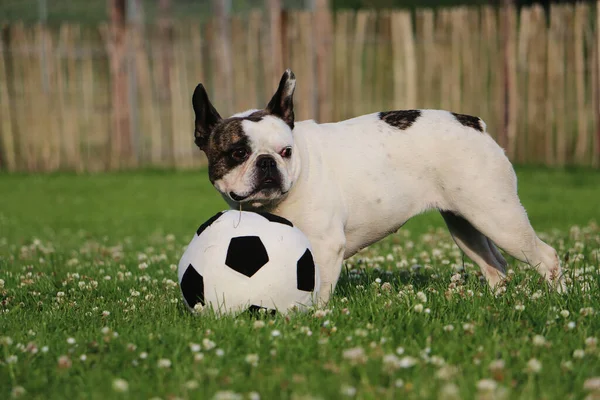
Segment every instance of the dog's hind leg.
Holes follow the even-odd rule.
[[[530,223],[524,208],[521,204],[516,191],[516,180],[511,175],[492,180],[487,180],[486,190],[472,191],[465,190],[456,196],[453,203],[455,212],[468,221],[475,229],[483,234],[499,247],[515,258],[532,266],[551,284],[561,290],[565,289],[562,273],[558,256],[555,250],[538,238]]]
[[[489,285],[493,287],[502,281],[505,275],[505,267],[507,263],[493,243],[467,220],[449,211],[440,211],[455,242],[463,252],[479,266]]]

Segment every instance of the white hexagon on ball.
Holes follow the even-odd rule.
[[[178,277],[183,297],[187,306],[193,309],[196,304],[211,308],[219,314],[261,309],[272,310],[284,313],[293,308],[302,310],[313,305],[317,299],[320,280],[318,267],[314,262],[312,251],[308,238],[288,220],[272,214],[229,210],[217,214],[200,226],[181,258],[178,269]]]

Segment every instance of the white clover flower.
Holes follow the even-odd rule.
[[[564,318],[568,318],[570,316],[570,312],[569,311],[565,309],[560,312],[560,315]]]
[[[410,356],[405,356],[399,360],[398,367],[403,369],[410,368],[414,366],[418,363],[418,359],[415,358]]]
[[[148,268],[148,264],[145,262],[143,262],[139,264],[138,267],[141,270],[146,270]]]
[[[595,337],[589,337],[585,339],[585,343],[586,347],[590,349],[594,349],[597,347],[598,339]]]
[[[584,358],[585,354],[584,350],[580,349],[575,349],[573,353],[573,358],[581,359]]]
[[[493,392],[497,387],[497,382],[491,379],[482,379],[477,382],[477,388],[479,391],[486,392]]]
[[[516,311],[524,311],[525,307],[524,305],[520,304],[519,304],[514,307]]]
[[[461,398],[460,395],[460,391],[457,385],[453,383],[446,383],[440,389],[438,398],[446,400],[458,400]]]
[[[148,353],[146,352],[141,352],[139,356],[140,359],[146,359],[148,357]]]
[[[567,323],[567,327],[569,330],[573,330],[576,326],[576,323],[573,321],[571,321]]]
[[[58,358],[58,367],[62,369],[68,369],[72,366],[72,362],[68,356],[64,355],[63,355]]]
[[[0,279],[0,289],[4,288],[5,284],[5,281],[2,279]]]
[[[258,320],[254,322],[253,325],[254,328],[257,329],[263,328],[265,326],[265,322],[261,320]]]
[[[194,312],[199,313],[203,311],[204,310],[204,306],[199,302],[195,304],[193,308],[194,310]]]
[[[473,333],[475,329],[475,325],[471,323],[464,323],[463,326],[463,331],[465,331],[467,333]]]
[[[187,390],[194,390],[198,388],[199,387],[199,383],[197,381],[193,380],[190,380],[184,383],[184,388]]]
[[[526,370],[529,372],[536,374],[540,372],[542,368],[542,363],[538,360],[534,358],[532,358],[527,362],[527,366]]]
[[[423,304],[419,304],[421,303],[417,304],[413,308],[416,313],[420,313],[423,312],[424,307]]]
[[[347,349],[342,352],[342,357],[347,360],[348,360],[352,363],[362,363],[366,362],[367,358],[364,349],[360,347],[357,347],[353,348]]]
[[[171,367],[172,364],[170,360],[168,359],[162,358],[164,359],[159,359],[157,364],[158,368],[162,368],[166,369]]]
[[[190,350],[194,353],[200,352],[201,348],[200,344],[192,343],[189,344]]]
[[[216,347],[216,343],[211,340],[207,338],[204,338],[202,341],[203,348],[208,351],[209,351],[215,348]]]
[[[546,345],[547,342],[544,336],[540,335],[535,335],[532,340],[534,346],[540,347]]]
[[[355,387],[345,384],[343,384],[340,390],[340,393],[345,396],[349,397],[353,397],[355,396],[357,391]]]
[[[87,360],[87,356],[86,354],[82,354],[79,358],[80,358],[80,361],[85,362]]]
[[[416,296],[422,303],[426,303],[427,301],[427,297],[425,293],[421,291],[420,291],[418,292],[417,292]]]
[[[569,360],[567,361],[565,361],[561,362],[561,368],[571,371],[570,370],[574,369],[573,368],[573,362]]]
[[[450,380],[460,372],[460,371],[456,366],[450,365],[443,365],[442,367],[437,370],[435,376],[439,379],[447,381]]]
[[[17,398],[23,396],[26,392],[25,388],[24,388],[21,386],[16,386],[12,388],[11,393],[11,397],[13,398]]]
[[[454,326],[451,324],[444,326],[443,329],[445,332],[450,332],[454,330]]]
[[[273,337],[277,337],[281,336],[281,332],[278,330],[275,330],[271,331],[271,336]]]
[[[596,377],[593,377],[585,380],[583,386],[584,390],[594,392],[600,392],[600,376]]]
[[[68,344],[72,345],[76,343],[76,340],[74,338],[70,337],[68,338],[66,339],[68,340],[66,340]]]
[[[41,349],[42,353],[47,353],[49,351],[49,347],[47,346],[43,346]]]
[[[492,361],[489,366],[490,371],[494,373],[494,372],[498,372],[504,369],[505,365],[505,361],[501,359],[497,359],[497,360]]]
[[[7,357],[5,361],[6,361],[7,364],[13,364],[17,363],[18,359],[18,356],[16,355],[11,355]]]
[[[204,354],[200,352],[194,354],[194,360],[195,362],[199,362],[204,360]]]
[[[228,390],[224,391],[220,391],[216,392],[212,399],[213,400],[242,400],[243,396],[242,395],[232,391]]]
[[[250,354],[246,355],[245,359],[246,363],[247,363],[255,367],[258,365],[259,360],[259,356],[260,355],[252,353],[254,354]]]
[[[384,369],[396,369],[400,368],[400,359],[394,354],[390,353],[385,355],[382,360]]]
[[[113,389],[116,393],[117,392],[123,393],[129,390],[129,383],[124,379],[118,378],[114,380],[113,381]]]
[[[5,336],[4,337],[0,337],[0,344],[1,344],[9,346],[13,344],[13,341],[11,337]]]
[[[215,351],[215,355],[219,357],[223,357],[225,353],[223,349],[217,348]]]

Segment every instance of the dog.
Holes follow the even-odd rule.
[[[193,92],[192,103],[195,114],[194,143],[208,156],[208,178],[231,208],[274,213],[290,220],[307,235],[313,248],[314,259],[321,272],[320,301],[327,302],[340,276],[343,260],[399,229],[412,217],[431,209],[439,210],[459,248],[478,265],[490,286],[494,287],[502,282],[507,264],[498,247],[517,259],[531,264],[552,286],[565,290],[559,259],[555,250],[537,237],[517,196],[517,180],[513,168],[504,151],[487,133],[485,124],[480,118],[441,110],[407,110],[378,112],[335,123],[317,123],[312,120],[295,122],[293,100],[296,77],[289,68],[282,76],[277,90],[265,109],[252,109],[223,119],[211,103],[202,83]]]

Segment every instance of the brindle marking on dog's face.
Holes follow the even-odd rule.
[[[243,130],[242,123],[245,119],[254,122],[259,122],[265,117],[271,114],[266,110],[258,110],[248,115],[241,117],[231,117],[223,120],[218,123],[210,134],[208,142],[205,151],[209,164],[209,178],[212,183],[222,178],[228,172],[234,168],[244,163],[248,159],[240,160],[235,159],[230,155],[234,149],[243,148],[251,155],[251,148],[247,137]]]
[[[379,118],[386,123],[391,126],[401,130],[404,130],[410,127],[421,115],[421,110],[398,110],[396,111],[388,111],[379,113]]]
[[[237,166],[242,164],[248,159],[235,159],[232,155],[233,151],[237,149],[245,149],[250,156],[251,149],[248,141],[248,137],[243,133],[242,122],[243,118],[230,118],[221,121],[215,127],[211,133],[205,151],[208,160],[209,168],[209,178],[212,183],[222,178],[228,172]]]
[[[478,131],[483,133],[483,128],[481,123],[481,119],[478,117],[467,115],[455,113],[451,113],[457,120],[459,122],[464,126],[472,128]]]

